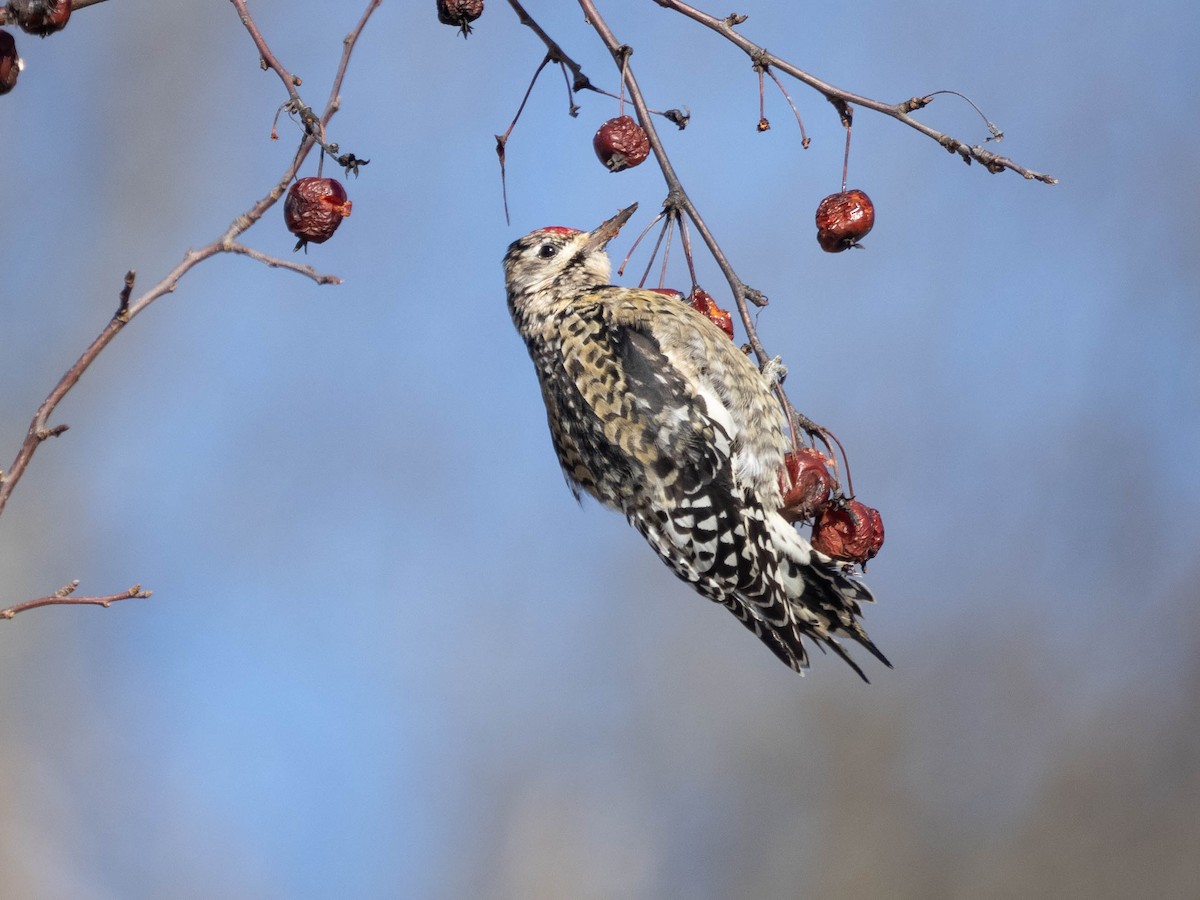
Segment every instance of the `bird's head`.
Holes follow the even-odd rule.
[[[636,202],[590,232],[559,226],[541,228],[511,243],[504,260],[507,290],[510,305],[532,315],[547,311],[533,308],[541,298],[550,302],[555,295],[572,294],[609,283],[612,265],[605,251],[606,246],[637,208]]]

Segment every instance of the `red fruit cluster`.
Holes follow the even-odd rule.
[[[783,506],[779,511],[788,521],[794,522],[812,518],[828,503],[833,480],[826,466],[827,460],[823,454],[812,448],[802,447],[785,455],[785,469],[779,476],[781,491],[783,495]]]
[[[818,232],[817,237],[819,245],[827,252],[836,253],[856,245],[873,228],[875,215],[873,204],[865,192],[855,189],[827,196],[820,203],[815,216]]]
[[[24,31],[39,36],[44,37],[63,29],[70,18],[72,10],[71,0],[33,0],[29,3],[9,5],[9,14]]]
[[[437,12],[439,22],[459,28],[464,38],[472,31],[471,23],[481,16],[484,6],[483,0],[437,0]]]
[[[879,512],[857,500],[838,497],[831,499],[835,483],[827,467],[829,459],[815,449],[802,447],[785,455],[785,468],[778,474],[783,501],[779,513],[791,523],[814,518],[811,540],[813,548],[840,562],[864,564],[878,553],[884,541],[884,529]]]
[[[323,243],[333,235],[344,218],[350,216],[352,205],[342,185],[334,179],[328,178],[306,177],[295,182],[288,191],[284,206],[285,223],[289,231],[298,237],[296,251],[310,243]]]
[[[884,542],[884,528],[878,511],[856,500],[849,500],[827,504],[821,509],[813,526],[811,545],[817,550],[835,559],[862,564],[876,555]]]
[[[607,120],[597,131],[593,140],[593,147],[600,161],[612,172],[616,172],[639,165],[648,157],[650,150],[649,140],[645,132],[635,120],[627,115]]]
[[[22,62],[16,50],[15,40],[9,32],[0,29],[0,96],[12,90],[15,86],[22,67]]]
[[[732,317],[730,312],[721,308],[707,292],[696,285],[688,298],[690,305],[713,322],[732,340],[734,336]]]

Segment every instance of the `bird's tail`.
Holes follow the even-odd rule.
[[[700,517],[693,505],[663,511],[661,517],[644,516],[634,509],[627,518],[674,572],[701,594],[725,606],[788,666],[801,674],[810,665],[802,637],[811,640],[823,650],[828,647],[851,666],[865,681],[867,677],[838,641],[837,636],[850,636],[890,668],[890,663],[872,643],[857,620],[861,603],[874,602],[867,587],[843,573],[831,559],[815,550],[786,520],[747,497],[713,505],[708,499]]]
[[[862,603],[874,603],[873,595],[864,584],[843,572],[831,558],[813,548],[794,526],[774,511],[759,514],[751,527],[761,527],[763,533],[756,543],[761,549],[757,567],[762,585],[749,585],[745,593],[756,610],[767,611],[752,593],[774,594],[786,608],[786,621],[779,621],[780,615],[765,616],[757,629],[750,621],[743,620],[783,661],[799,671],[807,666],[807,657],[800,639],[807,636],[823,650],[827,647],[849,664],[864,681],[868,680],[862,670],[836,638],[841,635],[853,639],[889,668],[891,664],[869,638],[859,621]]]

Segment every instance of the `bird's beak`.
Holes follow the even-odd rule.
[[[638,208],[638,204],[634,203],[603,223],[589,235],[585,245],[586,250],[601,249],[619,233],[620,229]]]

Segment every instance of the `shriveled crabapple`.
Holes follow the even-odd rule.
[[[323,243],[333,235],[344,218],[350,216],[352,205],[343,187],[337,180],[330,178],[308,177],[297,180],[289,189],[284,205],[285,223],[289,231],[298,237],[296,251],[310,243]]]
[[[458,27],[464,38],[472,32],[471,23],[478,19],[482,14],[484,6],[484,0],[437,0],[437,9],[438,19],[441,23]]]
[[[879,511],[856,500],[829,503],[821,509],[813,526],[811,543],[813,548],[837,560],[862,564],[876,555],[884,542],[884,530]]]
[[[688,301],[692,307],[703,314],[715,324],[732,340],[734,336],[732,317],[730,312],[720,307],[710,295],[697,285],[688,297]]]
[[[624,115],[606,121],[597,131],[593,140],[593,147],[600,161],[612,172],[616,172],[639,165],[648,157],[650,150],[649,140],[645,132],[633,118]]]
[[[875,219],[874,205],[864,191],[853,189],[826,196],[820,203],[815,215],[818,243],[825,252],[836,253],[856,245],[872,229]]]
[[[792,522],[809,519],[816,515],[828,502],[832,486],[832,478],[828,469],[826,457],[816,449],[804,447],[787,453],[784,458],[785,468],[780,473],[780,486],[783,497],[783,505],[779,511],[784,518]]]
[[[10,19],[14,19],[23,30],[34,35],[44,37],[63,29],[70,18],[72,10],[71,0],[33,0],[22,4],[9,4]]]
[[[17,52],[14,37],[8,32],[0,29],[0,95],[6,94],[15,87],[18,77],[23,67],[23,63]]]

